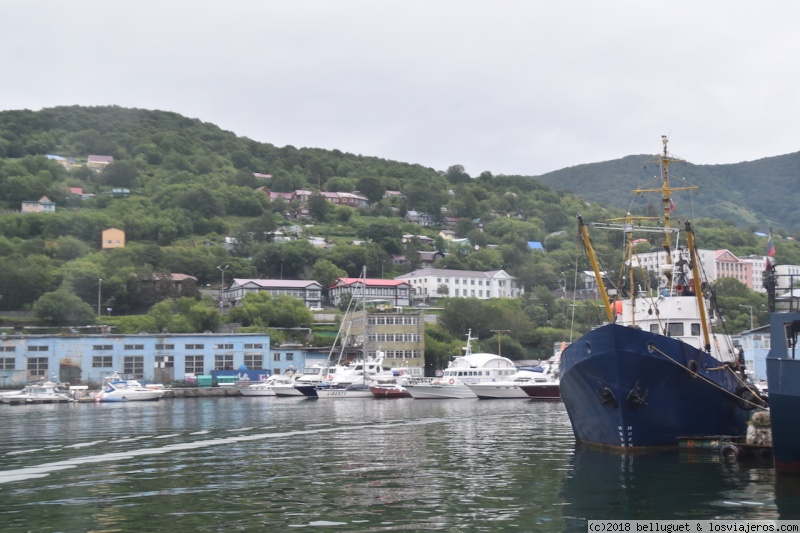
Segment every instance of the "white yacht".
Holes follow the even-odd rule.
[[[273,374],[263,381],[252,383],[245,387],[239,389],[240,394],[244,396],[277,396],[274,387],[277,385],[284,385],[293,389],[296,379],[301,375],[293,372],[288,372],[284,374]]]
[[[277,383],[273,385],[272,389],[276,396],[281,397],[297,397],[316,396],[315,388],[328,374],[328,367],[321,364],[314,364],[310,366],[303,368],[301,373],[297,376],[292,384],[282,383]]]
[[[98,402],[115,402],[138,401],[156,401],[163,397],[166,392],[162,385],[151,385],[145,386],[136,380],[130,379],[123,379],[115,372],[111,377],[105,379],[102,387],[95,397]]]
[[[72,401],[69,395],[58,390],[57,385],[52,382],[48,381],[46,382],[26,385],[22,390],[18,391],[2,393],[0,396],[0,403],[12,405],[50,403],[64,403]]]
[[[515,365],[510,359],[492,353],[471,353],[471,345],[472,337],[469,331],[464,355],[455,358],[444,371],[441,377],[411,379],[404,386],[414,399],[473,399],[479,397],[470,389],[469,384],[502,381],[507,380],[517,372]]]
[[[490,382],[471,383],[467,384],[470,389],[479,399],[492,399],[509,398],[528,399],[531,397],[520,386],[528,385],[535,383],[540,379],[550,383],[551,379],[541,372],[537,372],[529,370],[519,370],[507,379]]]

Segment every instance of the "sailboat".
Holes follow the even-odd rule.
[[[367,330],[368,321],[366,302],[366,268],[364,268],[361,275],[362,293],[360,300],[352,299],[348,308],[348,312],[352,308],[352,313],[345,312],[340,328],[329,355],[329,361],[332,361],[337,339],[341,341],[340,350],[336,365],[329,370],[329,376],[316,387],[316,394],[319,399],[333,398],[338,399],[367,398],[375,398],[369,387],[369,382],[377,377],[386,375],[382,365],[381,351],[378,351],[375,358],[368,358],[366,346],[368,337]],[[362,358],[343,365],[343,358],[347,344],[357,344],[356,335],[351,335],[350,331],[355,321],[354,319],[360,304],[362,315],[360,320],[363,324],[361,344]]]
[[[635,190],[637,194],[660,192],[663,215],[653,227],[645,217],[628,216],[621,220],[608,221],[591,227],[624,231],[625,238],[625,263],[620,271],[626,273],[612,290],[607,290],[586,224],[578,214],[579,233],[593,271],[607,321],[579,338],[563,350],[560,366],[560,391],[577,441],[582,444],[614,449],[677,448],[679,437],[720,436],[744,436],[751,411],[765,405],[746,378],[738,353],[726,335],[711,334],[711,326],[720,319],[710,308],[711,294],[708,284],[703,281],[691,221],[686,221],[682,228],[671,225],[672,191],[693,190],[695,186],[671,187],[669,165],[684,161],[668,153],[668,138],[662,136],[663,152],[654,160],[660,168],[660,188]],[[637,265],[635,241],[647,232],[661,234],[666,255],[657,289],[647,286],[647,276],[637,278],[634,271]],[[681,235],[685,237],[685,246],[679,247]]]

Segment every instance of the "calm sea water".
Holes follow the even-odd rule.
[[[679,519],[683,518],[800,519],[800,489],[793,479],[777,479],[769,463],[757,462],[728,465],[706,455],[661,454],[624,456],[576,449],[564,405],[517,400],[321,400],[231,397],[165,400],[151,403],[0,406],[0,527],[5,531],[314,531],[586,531],[586,519]]]

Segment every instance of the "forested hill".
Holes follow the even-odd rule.
[[[365,267],[370,277],[394,278],[421,266],[422,253],[443,251],[435,266],[452,270],[505,271],[518,279],[526,297],[453,312],[460,320],[449,325],[448,334],[457,339],[470,329],[489,340],[496,329],[516,331],[513,339],[530,350],[550,351],[554,342],[565,338],[566,308],[555,304],[554,291],[575,288],[576,272],[588,269],[576,239],[576,213],[581,213],[588,222],[623,216],[632,190],[659,169],[642,170],[641,163],[651,156],[631,156],[618,161],[579,166],[543,176],[468,175],[458,162],[443,170],[378,158],[315,148],[280,147],[242,137],[211,124],[169,112],[122,108],[73,106],[31,111],[0,111],[0,311],[32,310],[43,323],[78,325],[95,323],[101,307],[118,316],[117,331],[213,331],[223,317],[211,297],[200,298],[198,286],[214,293],[234,278],[313,279],[327,288],[341,276],[358,276]],[[800,246],[785,237],[799,223],[789,208],[797,202],[788,182],[796,175],[796,155],[739,165],[675,167],[675,173],[702,187],[697,196],[677,196],[676,220],[693,217],[700,247],[729,250],[740,257],[764,254],[767,238],[752,231],[774,226],[778,262],[800,265]],[[298,299],[248,311],[238,306],[223,318],[249,326],[308,327],[313,317]],[[618,268],[623,256],[617,237],[593,235],[606,269]],[[322,193],[357,193],[365,199],[357,208],[330,202]],[[103,249],[102,233],[109,228],[124,229],[125,247]],[[752,227],[736,227],[726,221],[738,205],[750,207],[737,218],[751,217]],[[189,275],[198,285],[173,285],[172,274]],[[740,299],[727,312],[741,315],[741,328],[747,322]],[[587,201],[573,194],[553,190],[564,186],[586,195]],[[651,205],[643,200],[633,212],[643,214]],[[20,213],[32,205],[48,211]],[[456,240],[446,242],[442,230],[450,231]],[[458,297],[448,301],[472,305]],[[477,323],[470,322],[480,316],[491,318]],[[107,157],[90,161],[90,155]]]
[[[793,234],[800,230],[800,211],[796,208],[800,199],[800,152],[734,164],[712,165],[677,164],[671,167],[671,176],[685,179],[686,183],[698,186],[697,193],[681,192],[676,194],[675,203],[691,202],[694,215],[727,220],[742,228],[756,228],[762,231],[769,227],[780,228]],[[648,172],[643,172],[643,163],[654,159],[654,155],[635,155],[616,160],[575,166],[537,176],[537,180],[557,190],[573,192],[590,202],[626,209],[633,190],[644,184],[643,177],[658,175],[658,167],[651,164]],[[672,184],[678,186],[684,184],[678,181]]]

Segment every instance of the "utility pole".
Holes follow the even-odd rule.
[[[101,295],[102,279],[98,279],[98,287],[97,308],[97,315],[101,317]]]
[[[506,332],[509,332],[511,330],[490,330],[498,335],[498,355],[502,357],[502,350],[501,346],[502,334]]]
[[[224,276],[225,270],[229,268],[229,265],[225,265],[223,268],[220,264],[216,267],[221,271],[221,283],[219,291],[219,296],[220,314],[223,315],[224,313],[224,302],[223,298],[224,280]]]

